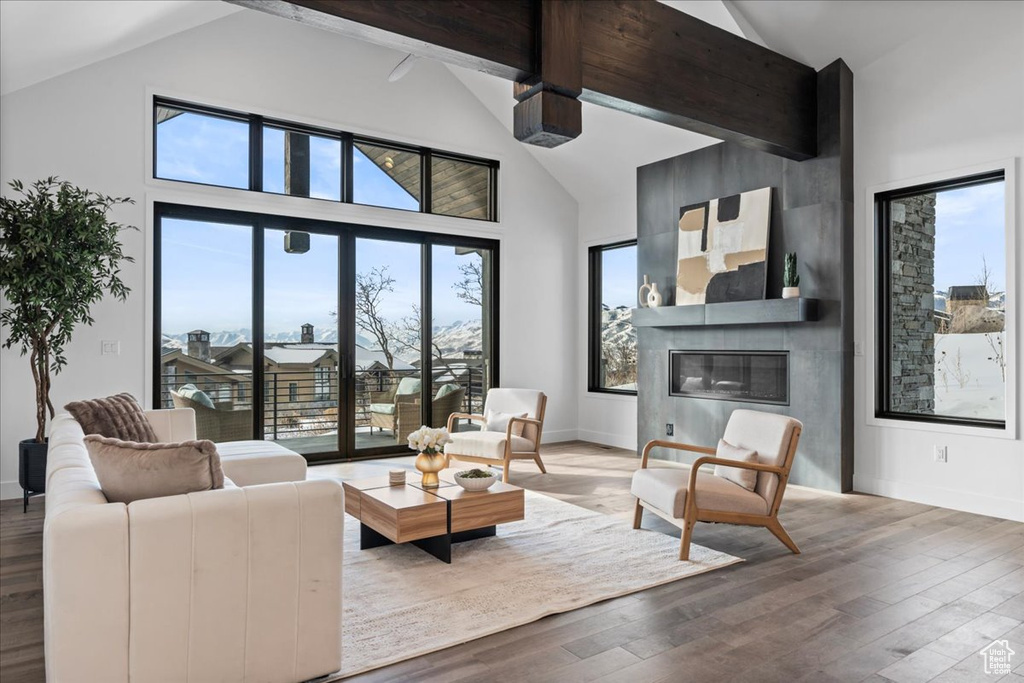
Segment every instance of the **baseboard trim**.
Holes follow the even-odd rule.
[[[628,437],[621,434],[609,433],[598,431],[580,429],[578,438],[583,441],[630,450],[636,450],[637,444],[635,437]]]
[[[546,444],[573,441],[579,439],[577,430],[545,430],[543,434],[542,443]]]
[[[929,486],[874,478],[854,474],[854,490],[860,492],[935,506],[1020,522],[1024,522],[1024,501],[1010,498],[999,498],[940,487]]]
[[[0,483],[0,500],[19,499],[23,497],[23,492],[17,481],[4,481]]]

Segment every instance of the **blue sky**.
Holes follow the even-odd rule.
[[[936,223],[935,286],[936,290],[948,290],[949,286],[975,284],[982,269],[983,256],[990,271],[994,291],[1003,292],[1006,288],[1005,266],[1006,262],[1005,239],[1005,181],[937,193],[936,200]]]
[[[622,306],[637,307],[637,247],[633,246],[604,250],[602,261],[602,302],[612,308]]]
[[[251,328],[251,227],[174,219],[164,221],[162,241],[163,271],[163,331],[178,334],[198,327],[212,332]],[[306,321],[319,328],[335,324],[329,313],[337,309],[337,242],[334,236],[312,234],[309,253],[287,254],[283,247],[284,231],[265,231],[265,325],[268,333],[296,331]],[[186,113],[158,125],[158,176],[235,187],[248,186],[248,127],[243,123]],[[384,314],[396,319],[408,316],[419,301],[420,245],[370,240],[357,240],[357,271],[386,266],[395,281],[395,292],[387,297]],[[454,247],[435,247],[433,252],[433,312],[436,326],[480,318],[480,309],[456,298],[452,286],[461,279],[459,265],[482,258],[478,254],[456,255]],[[416,210],[419,203],[356,149],[354,183],[357,198],[363,203]],[[340,145],[335,140],[311,138],[311,195],[322,198],[340,197]],[[264,186],[267,191],[284,192],[284,136],[281,130],[267,129],[264,135]]]

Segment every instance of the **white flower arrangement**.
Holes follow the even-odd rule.
[[[409,449],[431,455],[437,454],[443,452],[444,446],[452,440],[446,428],[431,428],[426,426],[422,426],[408,436]]]

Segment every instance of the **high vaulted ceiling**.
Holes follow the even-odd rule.
[[[0,93],[6,94],[237,12],[249,11],[227,3],[208,0],[73,0],[67,1],[3,0],[0,4]],[[940,25],[954,24],[967,13],[977,10],[980,1],[925,3],[912,1],[784,0],[662,0],[666,4],[719,27],[745,37],[819,69],[841,56],[856,71]],[[616,199],[633,190],[635,167],[717,142],[711,138],[605,108],[584,104],[584,135],[554,150],[525,146],[580,203]],[[451,66],[450,70],[511,131],[513,94],[507,81]]]
[[[226,3],[200,0],[156,0],[134,1],[108,0],[3,0],[0,4],[0,94],[5,94],[142,46],[168,36],[239,11],[238,7]]]

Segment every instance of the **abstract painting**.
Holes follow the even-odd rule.
[[[678,229],[676,305],[687,305],[761,299],[765,296],[768,233],[771,211],[771,187],[766,187],[681,208]]]

